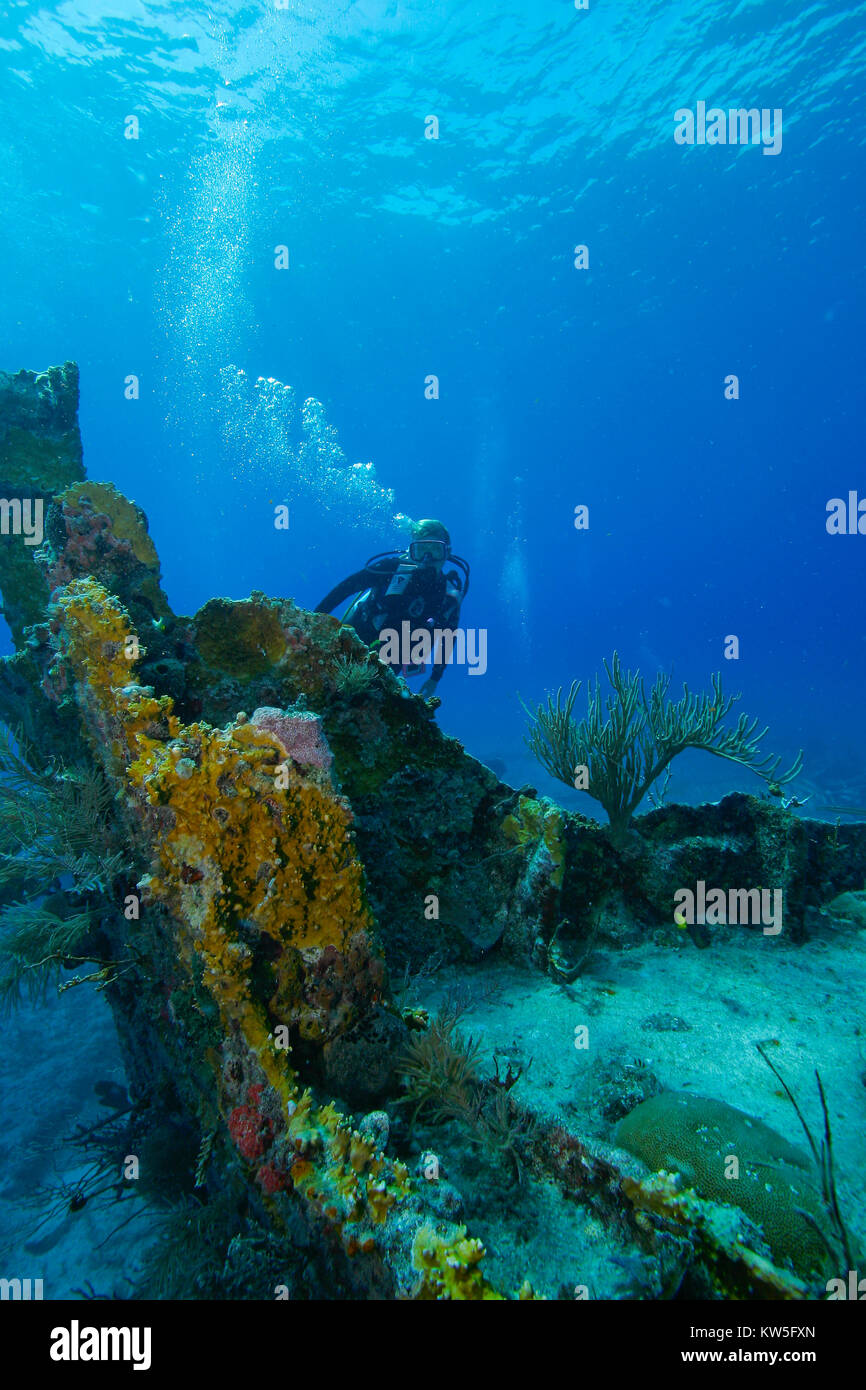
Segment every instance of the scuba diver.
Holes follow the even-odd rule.
[[[469,567],[467,562],[452,554],[449,532],[439,520],[425,519],[413,524],[412,538],[406,552],[391,551],[374,555],[362,569],[350,575],[333,589],[317,606],[316,612],[327,613],[350,596],[357,595],[341,620],[352,626],[364,642],[371,646],[378,644],[385,630],[400,631],[403,623],[409,622],[414,636],[424,629],[432,636],[434,630],[453,630],[457,626],[462,602],[469,589]],[[431,673],[419,692],[425,699],[433,695],[446,667],[446,662],[436,660],[438,650],[431,661]],[[416,675],[425,669],[424,664],[403,664],[403,675]],[[445,569],[449,561],[455,568]]]

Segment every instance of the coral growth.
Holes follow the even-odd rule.
[[[87,481],[69,488],[55,496],[56,513],[51,514],[49,525],[52,545],[48,554],[46,573],[49,588],[53,590],[78,578],[92,576],[128,604],[133,599],[143,601],[154,619],[164,618],[170,611],[160,585],[160,566],[156,549],[148,533],[146,517],[139,507],[125,498],[113,485]]]
[[[518,846],[527,850],[534,860],[541,859],[543,863],[543,871],[553,887],[559,889],[562,885],[565,861],[564,832],[564,811],[548,798],[535,799],[521,794],[518,800],[517,812],[509,814],[503,821],[503,831],[506,837]],[[536,872],[541,871],[541,864],[537,864]]]
[[[550,775],[570,786],[586,790],[608,813],[613,841],[621,843],[639,803],[677,755],[692,747],[746,766],[777,792],[802,769],[802,752],[785,774],[779,774],[780,757],[761,757],[757,746],[768,730],[755,734],[757,722],[741,714],[734,729],[726,730],[721,724],[739,696],[723,697],[720,675],[713,675],[711,693],[694,697],[685,685],[682,699],[675,702],[667,698],[671,678],[659,673],[647,697],[640,672],[623,671],[617,652],[603,665],[613,692],[603,707],[599,680],[589,692],[587,714],[578,724],[571,715],[581,683],[574,682],[563,704],[561,690],[535,711],[526,710],[531,719],[526,743]],[[581,771],[588,777],[584,786],[579,779]]]
[[[141,881],[146,913],[162,910],[193,993],[203,989],[217,1007],[222,1057],[209,1048],[227,1130],[240,1160],[249,1165],[263,1198],[271,1202],[300,1196],[311,1221],[323,1222],[348,1257],[372,1255],[380,1246],[380,1232],[413,1193],[407,1169],[378,1151],[375,1140],[349,1128],[333,1104],[317,1105],[310,1089],[302,1089],[277,1030],[316,1046],[348,1029],[384,999],[385,977],[364,898],[362,871],[351,842],[349,809],[334,793],[296,771],[277,777],[286,747],[270,728],[239,719],[224,729],[180,723],[167,696],[158,700],[131,680],[138,648],[121,605],[92,579],[74,581],[55,595],[50,622],[55,658],[46,684],[56,700],[76,699],[107,774],[123,797],[133,836],[152,861],[152,873]],[[406,1243],[413,1228],[402,1224],[388,1238]],[[444,1283],[436,1296],[452,1296]]]
[[[409,1086],[403,1102],[413,1106],[412,1123],[427,1109],[434,1124],[449,1121],[457,1123],[468,1140],[491,1156],[508,1156],[519,1178],[522,1172],[521,1149],[532,1135],[533,1121],[521,1112],[510,1093],[522,1073],[509,1068],[506,1077],[500,1077],[497,1061],[495,1077],[488,1081],[483,1080],[478,1072],[479,1044],[456,1031],[461,1011],[452,1006],[435,1017],[426,1030],[414,1035],[404,1055],[401,1069]]]
[[[465,1038],[455,1030],[460,1016],[458,1009],[444,1010],[432,1020],[428,1028],[413,1037],[406,1051],[401,1068],[408,1084],[405,1102],[413,1107],[412,1122],[428,1107],[436,1121],[451,1114],[458,1099],[480,1083],[478,1069],[479,1045],[471,1038]]]
[[[826,1245],[814,1229],[825,1220],[820,1196],[811,1180],[809,1158],[762,1122],[720,1101],[681,1092],[664,1092],[640,1104],[618,1124],[616,1142],[645,1161],[652,1170],[679,1171],[703,1199],[739,1207],[763,1231],[777,1261],[790,1261],[800,1274],[823,1271],[827,1258]]]
[[[520,794],[515,808],[502,820],[502,834],[515,850],[523,850],[523,865],[521,875],[515,887],[509,913],[510,920],[505,936],[508,947],[515,954],[531,957],[538,954],[539,944],[554,942],[561,917],[561,897],[566,865],[566,816],[562,809],[546,797],[538,799]]]
[[[481,1242],[467,1237],[465,1227],[459,1227],[451,1237],[440,1236],[430,1226],[424,1226],[416,1235],[413,1250],[413,1266],[422,1273],[422,1286],[418,1298],[452,1301],[480,1301],[501,1300],[502,1296],[489,1285],[478,1267],[485,1253]]]
[[[276,608],[263,595],[254,595],[249,602],[238,602],[222,599],[212,599],[195,615],[194,630],[198,653],[205,664],[217,666],[229,675],[247,680],[268,670],[284,656],[289,645]]]
[[[641,1180],[627,1176],[622,1179],[622,1191],[634,1207],[638,1228],[662,1238],[670,1230],[682,1232],[696,1247],[695,1254],[701,1258],[702,1269],[710,1272],[711,1297],[720,1298],[754,1298],[798,1300],[809,1296],[809,1286],[789,1270],[778,1267],[762,1250],[761,1232],[741,1210],[700,1197],[679,1175],[661,1171]]]
[[[49,495],[83,477],[81,441],[77,421],[79,390],[78,366],[68,361],[41,374],[24,370],[11,374],[0,371],[0,479],[14,491]]]
[[[249,1088],[248,1104],[234,1107],[229,1116],[228,1127],[232,1140],[241,1155],[246,1161],[251,1162],[263,1156],[273,1140],[273,1121],[269,1118],[261,1115],[257,1107],[264,1086],[260,1083]]]
[[[77,420],[78,392],[78,368],[73,362],[39,373],[20,371],[11,375],[0,371],[0,497],[29,499],[33,508],[31,515],[45,517],[53,493],[84,477],[81,442]],[[0,588],[3,594],[3,611],[17,645],[23,643],[26,628],[42,619],[49,592],[45,581],[34,563],[34,548],[21,537],[7,537],[0,546]],[[38,545],[41,536],[37,530],[35,540]]]
[[[334,671],[335,690],[348,699],[352,699],[367,692],[376,680],[377,674],[376,669],[378,658],[371,662],[367,660],[353,660],[346,656],[342,656],[337,659]]]
[[[274,707],[261,707],[254,712],[251,722],[255,727],[265,730],[276,739],[287,757],[300,768],[319,768],[326,772],[331,768],[333,756],[323,735],[321,719],[311,713],[299,712],[291,714]]]

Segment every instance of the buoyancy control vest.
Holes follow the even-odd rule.
[[[365,568],[381,578],[356,597],[343,617],[343,621],[352,624],[365,642],[374,643],[384,629],[397,628],[407,619],[415,626],[450,628],[458,619],[462,602],[469,589],[469,567],[466,561],[456,556],[449,557],[447,564],[457,568],[438,570],[413,562],[400,552],[382,552],[368,560]],[[379,564],[392,559],[398,562],[392,567]]]

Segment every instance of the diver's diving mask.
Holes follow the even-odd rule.
[[[449,548],[445,541],[434,539],[418,539],[410,542],[408,549],[409,556],[412,561],[417,563],[432,562],[444,563],[447,559],[449,554]]]

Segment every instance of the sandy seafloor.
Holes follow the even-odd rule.
[[[792,1107],[754,1047],[756,1041],[772,1039],[771,1054],[818,1136],[822,1122],[813,1072],[818,1067],[829,1099],[840,1200],[856,1244],[866,1247],[866,1036],[866,930],[822,916],[811,940],[801,946],[745,928],[718,929],[709,948],[700,949],[668,922],[636,944],[594,949],[579,980],[567,985],[492,957],[479,966],[451,966],[414,982],[411,1001],[432,1011],[457,996],[465,1008],[459,1028],[481,1042],[483,1074],[498,1060],[526,1068],[514,1092],[544,1120],[556,1118],[578,1135],[610,1141],[613,1126],[603,1118],[603,1107],[630,1068],[651,1072],[663,1087],[722,1099],[759,1117],[799,1146],[805,1143]],[[108,1113],[94,1087],[125,1082],[109,1009],[102,998],[82,985],[37,1007],[28,1005],[4,1025],[0,1085],[0,1243],[3,1275],[44,1279],[44,1298],[66,1298],[88,1285],[102,1296],[127,1296],[148,1243],[154,1239],[158,1212],[137,1199],[138,1217],[118,1230],[134,1205],[106,1202],[58,1212],[33,1233],[47,1189],[75,1178],[87,1160],[65,1141],[77,1124],[92,1124]],[[528,1274],[549,1297],[578,1282],[628,1298],[629,1270],[624,1266],[620,1285],[611,1274],[617,1251],[597,1218],[544,1181],[515,1185],[479,1170],[469,1181],[445,1160],[442,1191],[455,1184],[465,1199],[465,1209],[451,1197],[441,1213],[465,1221],[488,1248],[484,1269],[499,1287],[515,1289]],[[576,1050],[573,1030],[582,1023],[589,1027],[589,1049]]]
[[[725,929],[707,949],[698,949],[670,923],[661,926],[639,945],[595,950],[579,980],[566,985],[501,962],[468,972],[450,969],[416,992],[420,1003],[432,1011],[448,997],[470,1002],[460,1020],[460,1029],[481,1043],[483,1059],[492,1073],[495,1052],[501,1073],[509,1063],[526,1068],[514,1091],[542,1120],[558,1120],[579,1136],[611,1143],[614,1126],[601,1115],[625,1077],[651,1072],[664,1090],[683,1090],[724,1101],[759,1118],[805,1151],[808,1145],[789,1099],[755,1048],[755,1042],[770,1042],[767,1051],[796,1098],[819,1143],[824,1129],[814,1070],[819,1069],[829,1105],[840,1204],[856,1246],[866,1246],[866,931],[825,918],[816,937],[801,947],[746,928]],[[514,1288],[524,1274],[541,1280],[542,1291],[551,1297],[577,1282],[612,1292],[608,1261],[616,1252],[595,1218],[542,1182],[530,1202],[502,1190],[499,1200],[521,1214],[515,1223],[502,1222],[495,1211],[471,1213],[471,1228],[489,1248],[485,1266],[494,1283]],[[580,1051],[573,1046],[576,1025],[589,1028],[589,1048]],[[628,1296],[627,1269],[617,1295]]]
[[[68,1142],[79,1125],[88,1128],[113,1113],[97,1091],[120,1098],[126,1079],[111,1012],[104,998],[86,984],[66,990],[60,997],[52,990],[43,1004],[25,1004],[3,1022],[0,1070],[0,1273],[9,1278],[42,1279],[44,1299],[70,1299],[89,1282],[99,1296],[127,1297],[138,1276],[143,1249],[154,1238],[156,1214],[137,1198],[118,1203],[110,1193],[87,1202],[80,1210],[70,1212],[68,1196],[59,1191],[63,1183],[73,1188],[94,1157]],[[134,1209],[139,1213],[131,1225],[118,1230]]]

